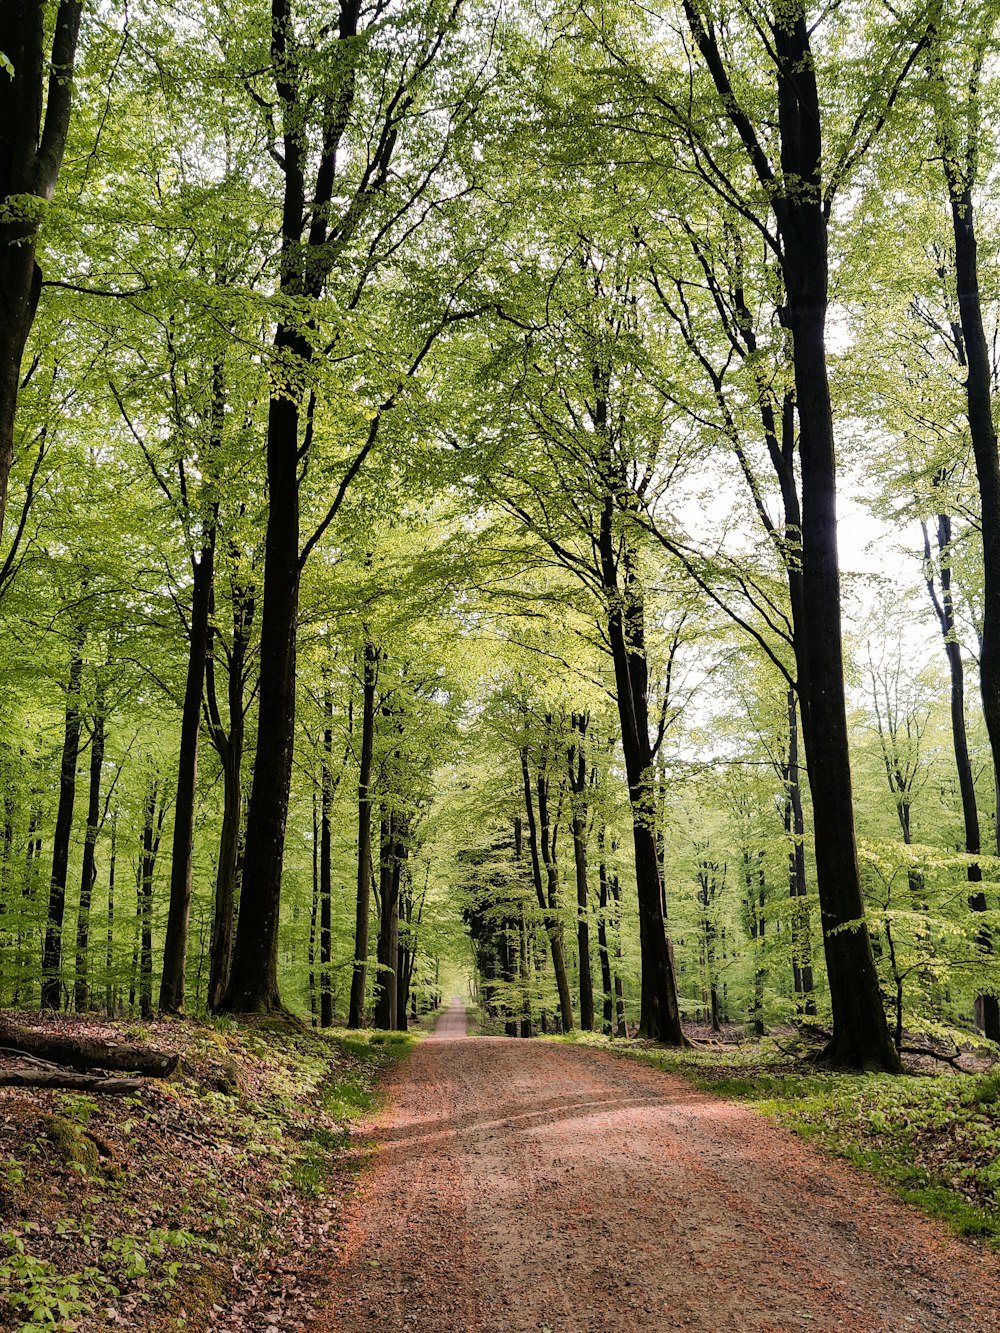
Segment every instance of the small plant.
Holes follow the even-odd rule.
[[[79,1273],[61,1274],[51,1262],[32,1255],[27,1249],[25,1236],[35,1229],[28,1225],[0,1232],[0,1244],[6,1252],[0,1259],[0,1285],[11,1308],[26,1316],[26,1321],[17,1326],[17,1333],[50,1333],[53,1329],[65,1327],[78,1318],[92,1313],[96,1299],[120,1294],[119,1290],[97,1267],[86,1267]]]
[[[100,1109],[97,1099],[87,1094],[64,1094],[61,1100],[61,1110],[64,1117],[83,1127],[87,1126]]]
[[[969,1092],[969,1102],[980,1106],[993,1106],[1000,1102],[1000,1065],[996,1065],[980,1076],[973,1085]]]

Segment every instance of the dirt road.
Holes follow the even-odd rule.
[[[1000,1326],[1000,1263],[947,1235],[939,1225],[892,1199],[847,1165],[831,1162],[751,1111],[704,1095],[679,1079],[600,1052],[549,1043],[465,1037],[465,1015],[458,1006],[442,1018],[435,1040],[422,1042],[393,1078],[390,1106],[377,1129],[378,1150],[353,1203],[333,1274],[333,1301],[318,1326],[326,1333],[389,1330],[590,1333],[685,1329],[691,1333],[776,1333],[809,1329],[816,1333],[993,1332]]]

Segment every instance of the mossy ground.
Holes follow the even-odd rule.
[[[172,1079],[151,1082],[139,1098],[94,1097],[54,1091],[3,1090],[0,1097],[0,1329],[26,1333],[57,1329],[87,1333],[119,1327],[161,1333],[167,1329],[202,1330],[218,1327],[231,1297],[252,1288],[263,1251],[274,1257],[329,1235],[365,1144],[352,1135],[351,1122],[376,1106],[379,1076],[410,1046],[407,1035],[274,1029],[255,1023],[173,1021],[130,1027],[88,1024],[110,1039],[143,1040],[183,1055]]]

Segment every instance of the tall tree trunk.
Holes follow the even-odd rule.
[[[216,679],[211,624],[205,665],[207,706],[210,734],[220,759],[224,784],[223,809],[216,877],[207,1001],[210,1012],[219,1012],[228,986],[236,923],[236,905],[240,874],[241,839],[243,818],[243,787],[242,776],[245,730],[245,708],[246,662],[250,647],[255,601],[251,592],[234,578],[232,588],[233,631],[228,666],[228,732],[224,728],[216,694]]]
[[[419,901],[415,902],[412,873],[407,865],[404,878],[401,882],[401,901],[404,905],[404,917],[406,924],[405,943],[401,940],[400,950],[402,957],[398,995],[398,1029],[404,1031],[408,1028],[407,1005],[414,1020],[417,1016],[415,995],[412,991],[415,962],[419,945],[420,933],[429,880],[430,870],[428,866],[424,884]]]
[[[937,143],[949,197],[954,238],[956,291],[961,331],[960,358],[966,365],[966,406],[980,498],[983,557],[983,593],[980,677],[983,707],[996,775],[1000,775],[1000,461],[993,419],[993,370],[990,347],[985,333],[978,270],[978,246],[973,195],[978,165],[978,108],[968,118],[968,138],[963,142],[943,68],[941,0],[932,7],[933,39],[931,43],[930,75],[936,91],[935,116]],[[991,1040],[1000,1041],[1000,999],[984,994],[976,998],[976,1023]],[[973,70],[969,77],[970,96],[977,97],[991,34],[985,31],[974,37]],[[969,897],[970,908],[977,913],[987,911],[986,893],[978,890]],[[983,952],[992,952],[995,943],[985,927],[978,936]],[[953,734],[955,705],[955,669],[949,656],[952,679]],[[967,833],[970,827],[966,791],[962,791]],[[960,670],[961,662],[957,644],[953,644]]]
[[[208,538],[193,566],[193,589],[187,674],[182,713],[171,865],[169,904],[159,998],[159,1009],[166,1013],[182,1013],[185,1005],[185,985],[192,879],[194,832],[199,740],[206,661],[209,647],[209,621],[213,587],[216,525],[212,518]]]
[[[277,970],[282,867],[294,748],[296,640],[301,567],[312,541],[300,554],[299,467],[311,434],[311,405],[304,440],[300,440],[305,383],[313,356],[312,343],[298,324],[278,323],[273,343],[274,364],[284,366],[289,378],[276,385],[269,402],[266,445],[269,506],[266,526],[259,707],[268,724],[259,728],[246,836],[246,864],[252,870],[243,885],[230,979],[222,1007],[230,1011],[265,1012],[281,1008]],[[335,245],[331,237],[336,209],[331,206],[339,151],[354,100],[359,0],[341,0],[336,33],[339,49],[327,95],[321,142],[313,159],[304,117],[300,59],[292,0],[272,0],[270,34],[271,59],[281,120],[283,188],[280,291],[284,298],[319,298],[341,245],[359,224],[367,200],[356,195],[342,221]],[[390,120],[379,155],[387,173],[397,136],[396,123]],[[330,516],[335,512],[346,488],[346,480]]]
[[[140,930],[138,968],[139,974],[138,990],[140,1015],[145,1021],[153,1017],[153,883],[166,807],[160,800],[158,779],[150,778],[147,782],[143,811],[143,826],[139,864],[137,874],[138,914]]]
[[[529,835],[533,869],[536,876],[536,889],[548,933],[559,1002],[562,1028],[567,1032],[573,1029],[573,1014],[571,994],[564,956],[562,927],[558,913],[558,864],[556,860],[556,832],[550,827],[548,807],[548,780],[543,771],[539,771],[536,783],[538,802],[538,821],[536,825],[529,780],[526,792]],[[539,852],[546,871],[544,889],[542,884],[541,867],[538,863]],[[522,753],[522,771],[525,771],[526,759]]]
[[[603,1020],[602,1029],[606,1036],[612,1036],[614,1015],[613,1008],[612,976],[608,941],[607,918],[609,907],[609,894],[607,866],[602,855],[599,865],[598,949],[602,979],[603,1003],[602,1016]],[[602,854],[604,834],[603,828],[601,834]]]
[[[92,735],[87,822],[82,862],[80,899],[76,935],[74,1006],[78,1013],[87,1010],[90,1002],[88,966],[90,915],[93,890],[96,879],[96,845],[101,819],[100,802],[102,773],[105,749],[105,724],[103,691],[99,691],[95,704]]]
[[[965,850],[971,855],[978,855],[982,849],[976,792],[967,736],[965,708],[964,666],[956,627],[951,565],[952,525],[950,516],[944,513],[936,515],[936,542],[941,592],[939,596],[934,582],[931,543],[926,523],[923,527],[925,582],[940,626],[949,670],[951,731],[963,816]],[[995,996],[980,993],[975,1000],[975,1023],[991,1041],[1000,1041],[1000,1006]],[[969,907],[974,912],[984,912],[987,908],[986,894],[981,890],[970,892]],[[973,862],[966,868],[969,884],[981,884],[982,868]],[[980,947],[990,947],[989,937],[980,937]],[[960,362],[965,363],[963,341],[959,342]]]
[[[312,883],[308,953],[308,985],[312,1026],[318,1026],[318,995],[316,971],[319,919],[320,881],[319,868],[319,797],[315,787],[312,793]]]
[[[116,902],[115,897],[117,858],[118,811],[116,807],[112,815],[110,838],[108,893],[108,907],[106,941],[105,1010],[108,1017],[114,1017],[117,1011],[116,992],[114,977],[114,947]]]
[[[599,550],[606,603],[606,620],[615,676],[617,702],[631,807],[640,931],[641,973],[640,1035],[672,1046],[686,1043],[681,1024],[674,968],[666,933],[655,829],[654,759],[649,736],[648,709],[648,687],[643,604],[627,548],[624,555],[624,580],[619,584],[619,558],[616,550],[614,477],[610,457],[607,462],[606,492],[600,520]],[[600,430],[607,430],[607,403],[598,397],[597,417]]]
[[[683,0],[689,26],[717,88],[722,105],[772,206],[780,238],[785,301],[780,317],[791,335],[801,477],[801,604],[795,619],[794,632],[803,735],[813,802],[817,876],[834,1029],[827,1055],[832,1062],[850,1067],[898,1071],[900,1066],[882,1005],[862,897],[855,839],[844,689],[836,518],[836,462],[825,340],[828,299],[828,248],[822,177],[822,118],[804,3],[787,6],[772,23],[781,171],[771,164],[750,120],[734,93],[727,65],[714,28],[694,0]]]
[[[37,805],[32,804],[30,808],[22,893],[21,923],[18,934],[17,969],[15,973],[11,1002],[15,1007],[21,1002],[21,988],[29,972],[33,977],[37,969],[32,966],[32,933],[28,923],[33,915],[32,907],[36,890],[38,865],[41,859],[42,845],[40,833],[41,813]]]
[[[62,931],[65,906],[68,865],[76,786],[76,769],[79,752],[81,724],[80,699],[85,631],[82,620],[75,630],[72,645],[66,700],[64,737],[60,773],[59,798],[53,845],[53,858],[42,965],[42,981],[41,1002],[43,1008],[56,1009],[61,1007],[61,979]]]
[[[375,718],[375,696],[378,672],[379,652],[372,643],[366,641],[363,653],[363,680],[362,740],[359,768],[358,797],[358,839],[355,943],[348,1023],[349,1028],[362,1028],[364,1021],[369,936],[370,890],[372,858],[371,819],[371,781]]]
[[[625,1013],[624,990],[622,976],[622,963],[623,955],[621,937],[621,897],[620,882],[617,875],[609,876],[609,884],[613,905],[616,938],[614,980],[616,1027],[617,1036],[625,1039],[628,1035]]]
[[[13,790],[8,788],[3,799],[3,823],[2,846],[0,853],[0,996],[3,996],[3,989],[8,973],[14,974],[14,989],[17,985],[18,958],[19,948],[15,943],[15,929],[19,940],[23,925],[19,915],[14,925],[4,928],[3,918],[11,915],[13,906],[13,895],[12,878],[15,832],[14,822],[16,809]]]
[[[326,719],[323,738],[320,828],[320,875],[319,892],[320,914],[320,1024],[324,1029],[333,1025],[332,957],[332,888],[331,865],[331,824],[334,788],[333,759],[333,733],[332,729],[333,699],[328,686],[324,692],[324,711]]]
[[[784,243],[785,321],[791,332],[802,485],[802,604],[800,690],[808,702],[803,711],[803,731],[812,799],[818,883],[834,1030],[828,1053],[833,1062],[856,1068],[899,1069],[899,1060],[886,1023],[865,917],[855,839],[843,669],[836,515],[836,461],[824,331],[828,304],[828,246],[822,196],[820,106],[805,14],[798,6],[793,17],[775,26],[782,167],[785,179],[798,182],[796,190],[780,200],[779,225]]]
[[[753,950],[754,969],[753,999],[750,1014],[750,1030],[753,1035],[760,1037],[765,1034],[764,1013],[764,997],[766,974],[763,949],[766,929],[765,906],[765,886],[764,875],[760,865],[761,853],[754,856],[749,847],[743,846],[743,861],[747,916],[750,928],[749,933]]]
[[[533,1021],[531,987],[532,983],[529,956],[529,945],[528,926],[522,909],[519,920],[519,979],[522,995],[522,1002],[519,1023],[519,1037],[528,1038],[533,1037]]]
[[[798,746],[798,712],[795,692],[789,688],[786,695],[788,730],[788,750],[784,776],[785,785],[784,826],[788,841],[789,893],[792,903],[791,929],[793,984],[797,1010],[800,1015],[814,1016],[816,1012],[812,963],[812,935],[808,909],[803,809]]]
[[[39,219],[55,190],[69,128],[74,67],[82,9],[81,0],[60,0],[49,49],[46,42],[47,6],[36,0],[5,0],[0,12],[0,48],[9,64],[0,77],[0,263],[0,515],[0,535],[4,528],[10,471],[14,460],[14,429],[23,355],[40,297],[42,276],[35,259]]]
[[[572,721],[575,731],[580,736],[569,752],[569,778],[573,796],[572,827],[577,896],[577,923],[580,993],[580,1026],[583,1031],[592,1031],[594,1026],[594,1006],[589,937],[586,783],[586,765],[585,742],[588,720],[585,715],[574,715]]]
[[[298,492],[299,404],[282,395],[270,400],[267,433],[268,515],[265,540],[264,589],[261,625],[259,711],[266,724],[259,727],[246,832],[245,874],[228,987],[221,1006],[224,1011],[267,1012],[282,1009],[278,983],[278,947],[281,878],[294,745],[296,634],[299,588],[299,497]],[[276,358],[308,362],[308,343],[295,332],[281,326],[275,338]]]
[[[380,878],[381,882],[381,912],[377,954],[379,991],[375,1007],[374,1026],[385,1031],[396,1028],[398,1001],[398,911],[401,865],[399,815],[390,809],[384,815],[382,829]]]

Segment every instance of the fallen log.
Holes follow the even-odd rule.
[[[94,1074],[76,1073],[69,1071],[24,1069],[20,1070],[0,1070],[0,1085],[25,1088],[55,1088],[83,1092],[122,1096],[141,1092],[150,1086],[141,1079],[106,1078]]]
[[[0,1046],[10,1051],[28,1055],[79,1071],[102,1069],[130,1072],[145,1076],[166,1077],[175,1069],[179,1059],[179,1054],[142,1046],[105,1042],[89,1038],[73,1038],[44,1032],[0,1020]]]

